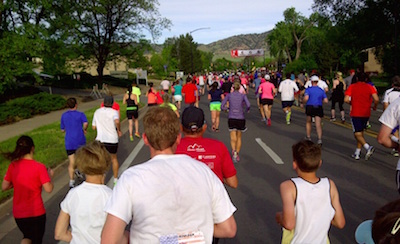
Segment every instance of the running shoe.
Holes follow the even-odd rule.
[[[134,141],[134,139],[132,135],[130,135],[130,141]]]
[[[271,119],[267,119],[267,126],[271,126]]]
[[[232,159],[234,163],[237,163],[237,152],[233,150],[232,153]]]
[[[336,118],[332,117],[330,119],[331,122],[335,122],[336,120]]]
[[[267,121],[266,120],[266,118],[264,117],[260,120],[263,122]]]
[[[80,179],[84,179],[84,176],[77,168],[74,173],[75,173],[76,177]]]
[[[287,125],[291,125],[289,124],[292,122],[288,121],[286,123]]]
[[[398,150],[394,149],[392,149],[391,154],[395,157],[399,157],[399,153]]]
[[[369,122],[368,120],[366,127],[366,129],[370,129],[372,127],[370,123]]]
[[[141,136],[139,132],[136,132],[135,135],[137,138],[141,138]]]
[[[369,160],[369,159],[372,155],[374,153],[375,149],[373,146],[370,146],[367,151],[366,155],[365,156],[365,160]]]
[[[306,136],[304,139],[310,141],[311,141],[311,137]]]
[[[75,184],[75,181],[71,180],[70,179],[69,186],[70,189],[74,188]]]
[[[320,139],[319,138],[317,142],[318,146],[322,147],[322,140]]]
[[[345,123],[346,121],[344,117],[342,117],[341,120],[342,123]]]
[[[289,122],[290,125],[291,113],[292,112],[288,112],[287,114],[286,112],[286,122]]]
[[[359,154],[355,154],[355,153],[350,156],[356,160],[359,160],[360,159],[360,155]]]
[[[236,154],[236,162],[239,162],[240,160],[239,154],[237,152]]]

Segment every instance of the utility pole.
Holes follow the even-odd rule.
[[[191,72],[193,75],[194,71],[194,67],[193,52],[193,45],[191,45],[195,42],[193,40],[193,43],[190,43],[191,55]],[[191,34],[197,31],[201,30],[210,29],[210,27],[201,27],[203,28],[198,28],[189,32],[189,35],[192,36]]]

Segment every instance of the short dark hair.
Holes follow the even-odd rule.
[[[396,87],[400,87],[400,77],[397,75],[393,77],[392,80],[392,85]]]
[[[293,159],[297,164],[297,165],[301,171],[306,172],[315,172],[319,167],[319,166],[321,159],[321,148],[316,144],[311,141],[307,140],[302,140],[293,145],[292,144],[292,149]]]
[[[76,104],[77,104],[77,102],[76,98],[72,97],[70,98],[68,98],[67,101],[67,105],[70,109],[75,108]]]

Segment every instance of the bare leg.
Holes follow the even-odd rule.
[[[216,111],[216,117],[215,124],[217,130],[219,128],[220,118],[220,111]]]
[[[75,161],[74,163],[75,159],[74,154],[72,154],[68,156],[69,161],[68,170],[70,180],[74,180],[75,163]]]
[[[307,116],[306,123],[306,135],[309,139],[311,136],[312,122],[312,118],[311,116]]]
[[[237,132],[236,130],[236,139],[237,137],[236,144],[236,152],[239,153],[241,148],[241,144],[242,144],[241,142],[242,132],[238,130]]]
[[[128,121],[129,127],[128,125],[129,135],[132,136],[133,134],[133,120],[132,119],[128,119]]]
[[[29,239],[25,238],[21,240],[21,244],[30,244],[33,242]]]
[[[230,138],[232,151],[235,151],[236,150],[237,140],[236,131],[234,130],[235,131],[230,131]]]
[[[216,124],[216,112],[218,111],[213,111],[215,110],[211,111],[211,118],[212,124],[212,128],[214,131],[216,127],[217,129]]]
[[[357,142],[357,148],[360,149],[361,149],[364,144],[366,143],[365,139],[363,135],[363,132],[356,132],[355,131],[354,136]]]
[[[117,156],[117,154],[110,154],[111,156],[112,165],[113,175],[114,178],[118,178],[118,174],[119,166]]]
[[[335,118],[335,110],[333,109],[331,109],[331,118]],[[342,115],[342,117],[343,117],[343,116]]]
[[[322,138],[322,130],[321,121],[321,117],[317,116],[315,116],[315,122],[317,135],[319,140],[323,139]]]
[[[134,124],[135,122],[135,133],[137,133],[138,135],[139,131],[139,120],[137,119],[136,118]]]

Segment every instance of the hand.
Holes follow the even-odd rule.
[[[50,178],[53,178],[54,174],[54,172],[49,166],[47,170],[48,172],[48,176],[49,174]]]
[[[118,133],[118,137],[121,137],[122,136],[122,132],[119,130],[116,132]]]

